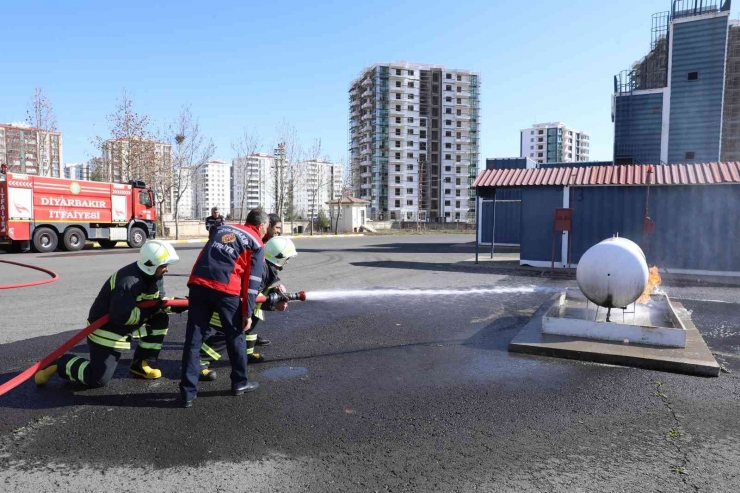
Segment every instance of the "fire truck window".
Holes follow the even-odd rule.
[[[147,207],[151,207],[152,206],[150,196],[146,191],[140,191],[139,194],[139,198],[140,204],[141,204]]]

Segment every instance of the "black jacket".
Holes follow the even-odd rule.
[[[224,217],[220,215],[216,218],[215,218],[211,215],[205,219],[205,225],[206,229],[210,232],[211,228],[215,225],[217,227],[224,223]]]
[[[109,320],[106,329],[122,335],[128,334],[139,327],[156,310],[136,307],[137,302],[156,299],[165,296],[163,280],[158,280],[153,276],[146,275],[134,262],[117,271],[105,282],[90,309],[88,319],[91,323],[105,315],[109,315]]]
[[[260,288],[260,293],[267,295],[282,282],[279,277],[279,269],[269,262],[265,261],[264,264],[264,269],[262,275],[262,280]],[[275,311],[274,304],[268,300],[262,304],[262,310]]]

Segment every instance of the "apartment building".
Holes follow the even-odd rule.
[[[63,152],[62,133],[46,131],[21,123],[11,123],[9,124],[0,124],[0,163],[6,163],[11,172],[54,177],[61,177],[63,172],[61,164],[63,160]]]
[[[276,160],[274,156],[261,153],[256,153],[250,156],[238,157],[232,160],[231,179],[232,196],[231,205],[232,216],[236,219],[245,219],[250,210],[259,207],[269,212],[273,212],[275,203],[274,192],[275,188],[274,181]]]
[[[160,179],[172,179],[172,145],[147,139],[110,139],[103,142],[102,147],[102,158],[100,162],[101,180],[116,183],[125,183],[131,180],[144,180],[147,184],[152,185]]]
[[[477,173],[479,159],[480,117],[480,75],[468,70],[448,69],[443,66],[404,62],[377,64],[365,69],[351,84],[349,90],[349,149],[354,195],[368,201],[368,218],[379,220],[414,220],[444,222],[474,220],[474,191],[470,188]]]
[[[298,164],[302,177],[295,186],[293,212],[298,216],[305,219],[318,216],[319,211],[324,211],[328,218],[330,214],[328,201],[340,198],[342,193],[342,172],[341,165],[322,160],[303,161]]]
[[[520,132],[520,156],[531,159],[538,163],[565,162],[580,162],[589,160],[590,142],[590,137],[589,133],[572,129],[560,122],[545,123],[537,124]]]
[[[652,18],[651,43],[648,54],[615,77],[612,104],[612,120],[614,124],[614,162],[620,164],[699,163],[740,160],[740,21],[730,19],[730,1],[705,0],[701,1],[673,0],[670,10],[654,14]]]
[[[90,163],[66,163],[64,166],[64,178],[78,180],[90,180]]]
[[[211,160],[203,165],[198,171],[194,179],[192,199],[194,217],[198,219],[203,219],[209,215],[212,207],[218,207],[224,216],[228,215],[231,202],[231,164],[222,160]]]

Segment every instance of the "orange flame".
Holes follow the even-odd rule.
[[[654,266],[649,269],[649,276],[647,284],[643,293],[637,301],[642,304],[646,304],[650,299],[650,295],[656,288],[662,284],[662,280],[658,270],[657,266]]]

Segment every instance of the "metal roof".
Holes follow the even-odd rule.
[[[740,184],[740,162],[715,162],[702,164],[646,165],[614,165],[606,166],[518,169],[501,169],[485,170],[480,173],[474,183],[473,187],[501,187],[544,186],[639,186],[648,184],[648,174],[651,185],[665,186],[670,185],[738,184]]]

